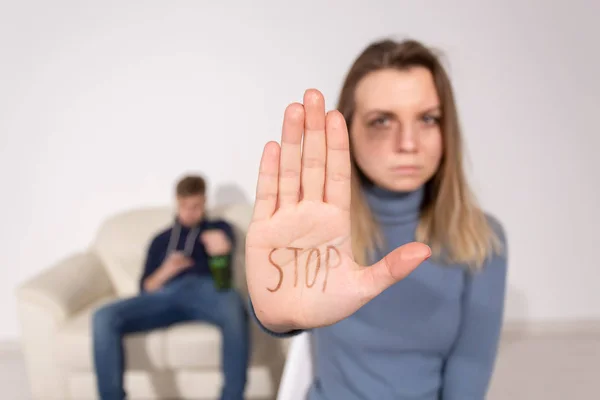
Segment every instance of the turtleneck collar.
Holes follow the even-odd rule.
[[[367,182],[363,182],[363,191],[367,202],[375,216],[380,223],[385,225],[405,223],[418,221],[420,213],[421,204],[423,199],[424,191],[423,187],[411,192],[396,192],[388,190]]]

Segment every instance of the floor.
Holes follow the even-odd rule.
[[[27,389],[27,385],[24,361],[18,351],[10,350],[3,350],[0,355],[0,393],[2,393],[2,399],[11,400],[31,400]]]
[[[572,337],[540,337],[529,339],[523,339],[512,342],[504,343],[501,349],[487,400],[600,400],[600,335],[588,336],[584,335]]]
[[[491,386],[488,400],[600,400],[600,334],[582,335],[534,335],[526,338],[520,337],[504,340],[501,347],[494,377]],[[24,363],[19,352],[15,350],[7,351],[3,349],[0,353],[0,390],[2,400],[29,400]]]

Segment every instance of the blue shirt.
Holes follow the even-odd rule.
[[[231,242],[232,248],[235,246],[235,236],[232,226],[228,223],[222,220],[208,220],[204,219],[197,227],[187,227],[179,225],[181,230],[179,235],[173,235],[174,228],[173,226],[158,233],[152,240],[148,249],[143,272],[139,282],[140,293],[144,291],[143,284],[144,280],[154,273],[162,264],[166,258],[172,236],[178,241],[174,245],[173,250],[183,251],[188,243],[192,243],[190,259],[191,257],[194,263],[191,267],[185,269],[171,279],[168,283],[180,278],[191,275],[208,276],[211,274],[208,262],[209,257],[203,244],[200,240],[200,236],[204,231],[214,229],[219,229],[223,230]],[[188,235],[194,235],[193,239]]]
[[[496,356],[502,323],[507,269],[505,236],[501,225],[489,216],[489,221],[505,247],[503,256],[491,256],[480,273],[472,273],[463,265],[441,265],[429,258],[403,280],[393,285],[349,317],[333,325],[312,330],[311,340],[314,350],[313,358],[315,378],[308,394],[308,400],[479,400],[485,399]],[[381,225],[387,245],[371,262],[375,262],[394,249],[415,239],[423,190],[400,194],[373,187],[364,189],[367,201]]]

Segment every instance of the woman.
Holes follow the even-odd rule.
[[[248,233],[246,246],[247,280],[256,319],[269,334],[285,337],[312,328],[315,377],[307,398],[317,400],[392,399],[484,400],[495,361],[502,320],[507,268],[505,238],[501,225],[483,212],[471,195],[463,169],[461,136],[450,80],[436,56],[418,41],[395,42],[386,40],[369,45],[350,68],[341,92],[337,110],[325,114],[323,96],[316,90],[307,90],[302,104],[291,104],[285,111],[281,144],[270,142],[265,146],[261,162],[253,220]]]

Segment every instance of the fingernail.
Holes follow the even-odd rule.
[[[432,254],[431,248],[428,245],[427,247],[427,254],[424,259],[426,260],[430,258]]]
[[[410,257],[414,259],[421,259],[426,260],[431,257],[432,252],[429,246],[423,245],[425,246],[415,246],[410,253]]]

